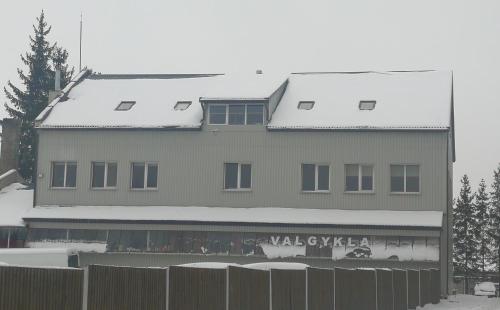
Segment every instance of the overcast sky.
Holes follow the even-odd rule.
[[[69,50],[71,64],[78,68],[79,17],[83,12],[84,24],[83,64],[98,72],[107,73],[172,73],[195,72],[253,72],[258,69],[268,72],[366,70],[444,69],[454,71],[457,160],[455,167],[455,196],[459,187],[458,180],[465,173],[470,174],[474,189],[482,176],[490,182],[493,169],[500,163],[500,1],[421,0],[417,1],[376,1],[372,0],[360,1],[225,0],[215,1],[170,0],[166,1],[94,0],[76,1],[25,0],[2,3],[0,14],[0,84],[4,86],[9,79],[18,83],[16,70],[21,64],[19,55],[27,50],[31,26],[43,8],[52,27],[50,38]],[[1,104],[6,101],[3,91],[0,95]],[[0,109],[0,117],[6,113]]]

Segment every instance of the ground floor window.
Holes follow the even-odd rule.
[[[439,261],[440,246],[438,237],[388,236],[358,235],[326,234],[312,234],[235,232],[144,230],[109,230],[53,229],[30,229],[28,246],[34,242],[56,243],[67,242],[73,247],[78,248],[78,244],[95,243],[102,245],[98,247],[83,247],[81,251],[93,251],[97,249],[109,252],[143,252],[189,254],[231,256],[257,256],[269,259],[303,257],[329,259],[333,260],[358,259],[408,261]]]
[[[26,237],[26,228],[22,227],[14,227],[10,228],[0,228],[0,248],[23,248],[25,243]]]

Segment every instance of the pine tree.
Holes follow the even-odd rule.
[[[490,236],[492,240],[493,247],[492,248],[492,255],[491,260],[492,264],[496,265],[496,269],[500,274],[500,163],[498,167],[494,172],[492,187],[492,191],[490,193],[490,206],[489,215],[490,219],[489,228]]]
[[[34,32],[34,36],[30,36],[30,51],[21,56],[21,60],[27,68],[26,74],[22,69],[18,69],[18,75],[23,85],[23,89],[8,81],[8,87],[4,87],[4,91],[11,104],[5,104],[6,111],[13,117],[21,120],[21,133],[19,149],[19,172],[26,180],[30,181],[33,176],[35,161],[35,139],[34,121],[39,114],[48,105],[48,96],[49,90],[53,89],[54,83],[54,70],[59,69],[62,71],[61,76],[62,88],[69,81],[73,72],[66,63],[68,55],[66,51],[55,44],[50,46],[46,36],[51,32],[51,27],[46,25],[45,16],[43,10],[37,20],[37,24],[33,26]]]
[[[453,230],[453,262],[456,271],[461,272],[467,275],[476,267],[477,258],[474,254],[476,244],[473,233],[475,209],[473,204],[474,194],[472,193],[468,176],[464,175],[461,180],[462,186],[459,196],[453,208],[453,217],[454,221]]]
[[[490,248],[491,244],[491,238],[488,230],[489,222],[489,198],[485,181],[482,179],[479,184],[479,187],[475,196],[474,209],[475,213],[473,219],[473,232],[475,241],[477,245],[476,251],[478,260],[477,262],[479,269],[483,272],[487,271],[491,258],[491,252]]]

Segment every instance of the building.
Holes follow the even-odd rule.
[[[35,206],[24,218],[29,227],[28,246],[33,247],[75,247],[81,250],[80,261],[82,265],[94,263],[141,266],[155,266],[204,261],[247,263],[271,260],[302,262],[316,266],[422,268],[440,268],[442,276],[442,292],[446,294],[451,265],[452,165],[454,161],[453,90],[451,73],[435,71],[408,72],[298,73],[275,78],[264,74],[244,76],[216,75],[104,75],[84,71],[57,97],[37,119],[38,152]]]

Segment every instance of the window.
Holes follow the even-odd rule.
[[[419,165],[390,165],[391,175],[391,192],[401,192],[416,193],[420,192]]]
[[[345,173],[346,177],[345,182],[345,191],[350,192],[360,192],[365,191],[369,192],[373,191],[373,166],[368,165],[350,164],[346,164],[345,167]]]
[[[52,174],[51,187],[56,188],[76,188],[76,180],[77,166],[76,162],[52,162]]]
[[[329,191],[329,165],[304,164],[302,164],[302,191],[312,192],[315,191]]]
[[[251,189],[251,164],[231,163],[224,163],[224,189],[228,190],[245,189]]]
[[[298,105],[298,109],[307,110],[311,110],[314,106],[315,102],[313,101],[300,101]]]
[[[112,252],[139,252],[147,250],[147,231],[139,230],[132,230],[128,231],[122,230],[110,230],[109,233],[107,243],[107,251]]]
[[[109,162],[92,162],[92,177],[91,188],[115,188],[117,181],[117,163]]]
[[[127,111],[129,110],[135,105],[136,101],[121,101],[119,105],[114,109],[117,111]]]
[[[132,168],[131,189],[156,189],[157,187],[158,168],[158,164],[154,163],[134,162],[136,163],[132,163]]]
[[[263,124],[264,120],[264,108],[263,104],[209,104],[209,124],[214,125],[256,125]]]
[[[363,100],[359,102],[359,110],[373,110],[375,108],[376,102],[375,100]]]
[[[182,111],[187,109],[191,104],[193,102],[189,101],[178,101],[174,107],[174,110],[178,111]]]

